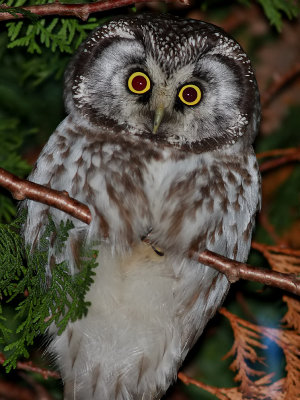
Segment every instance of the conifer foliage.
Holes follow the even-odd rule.
[[[28,346],[32,345],[37,337],[41,334],[54,322],[58,328],[58,334],[64,330],[68,322],[86,315],[89,303],[84,300],[86,294],[92,282],[93,270],[96,266],[97,251],[81,249],[81,269],[76,275],[71,275],[66,261],[54,266],[50,278],[46,273],[46,268],[50,243],[55,247],[58,254],[63,250],[64,244],[68,236],[68,231],[74,227],[70,220],[56,227],[51,217],[40,240],[37,248],[33,250],[26,247],[20,234],[20,229],[27,213],[23,212],[12,224],[0,224],[0,258],[1,262],[0,277],[0,297],[6,299],[7,304],[15,300],[16,319],[18,326],[16,330],[16,338],[11,330],[7,328],[5,314],[0,314],[1,321],[0,326],[5,344],[4,351],[10,355],[4,363],[8,373],[12,367],[16,367],[17,360],[22,356],[29,357]]]

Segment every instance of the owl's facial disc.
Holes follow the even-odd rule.
[[[86,118],[96,126],[107,128],[115,125],[122,128],[122,134],[143,136],[160,144],[164,143],[189,148],[204,150],[230,146],[248,136],[252,140],[258,128],[259,114],[259,97],[256,83],[248,58],[238,44],[218,28],[200,21],[160,18],[154,23],[154,17],[140,16],[136,18],[122,18],[104,25],[94,32],[74,58],[68,70],[65,93],[68,112],[79,113],[81,118]]]

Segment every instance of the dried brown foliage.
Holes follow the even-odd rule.
[[[255,400],[293,400],[300,399],[300,304],[299,300],[289,296],[282,296],[283,300],[286,304],[287,310],[280,324],[276,329],[252,323],[240,318],[222,307],[220,311],[230,322],[234,337],[233,346],[224,358],[233,357],[230,367],[236,374],[234,379],[239,385],[229,388],[217,388],[189,378],[184,373],[179,373],[178,377],[186,384],[193,384],[213,394],[220,400],[244,400],[248,399]],[[264,255],[273,270],[300,275],[300,251],[291,249],[253,243],[253,247]],[[285,376],[274,381],[274,373],[269,371],[262,353],[268,349],[269,340],[281,348],[285,358]]]
[[[252,246],[253,248],[261,252],[268,261],[272,270],[279,272],[300,275],[300,250],[296,250],[285,247],[275,246],[269,246],[260,244],[253,241]]]

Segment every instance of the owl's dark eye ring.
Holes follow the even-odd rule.
[[[135,72],[130,75],[130,76],[128,80],[128,87],[131,92],[137,94],[143,94],[147,92],[151,89],[151,83],[150,79],[145,73],[141,72]]]
[[[188,84],[183,86],[180,90],[178,94],[179,99],[186,105],[191,106],[197,105],[200,101],[202,97],[202,92],[198,85],[192,84]]]

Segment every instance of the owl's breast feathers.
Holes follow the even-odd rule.
[[[70,244],[84,238],[95,243],[99,250],[98,266],[93,284],[87,298],[91,303],[87,317],[70,324],[62,336],[55,336],[50,348],[57,358],[65,384],[65,399],[71,399],[76,389],[76,400],[91,399],[123,400],[128,398],[151,400],[160,396],[170,384],[187,353],[223,299],[229,287],[226,277],[187,258],[187,252],[192,247],[200,251],[206,248],[232,258],[243,260],[247,257],[255,212],[259,201],[259,177],[255,157],[252,152],[232,155],[229,151],[195,154],[157,145],[133,135],[109,135],[107,127],[99,132],[74,124],[67,118],[52,136],[42,152],[30,180],[61,190],[67,190],[71,196],[88,205],[92,213],[92,223],[88,226],[75,219],[64,256],[72,264],[75,246]],[[48,206],[27,201],[29,215],[24,232],[29,243],[39,237],[47,218]],[[57,210],[51,209],[51,214],[57,223],[70,217]],[[140,240],[145,236],[165,254],[160,255]],[[108,238],[103,235],[103,222],[106,227]]]
[[[208,246],[217,248],[222,255],[238,257],[239,238],[249,240],[254,216],[259,202],[259,176],[257,164],[252,148],[246,153],[239,154],[233,149],[195,154],[159,145],[133,135],[128,135],[126,131],[111,135],[105,126],[101,132],[75,125],[69,116],[57,129],[42,152],[30,179],[58,190],[66,190],[73,197],[89,206],[93,215],[93,221],[89,227],[85,226],[90,238],[109,237],[112,244],[122,250],[150,233],[152,241],[164,250],[177,249],[178,253],[188,251],[187,246],[192,245],[200,250]],[[27,223],[27,229],[38,231],[41,227],[41,218],[36,218]],[[39,205],[33,213],[40,216],[45,214],[46,205]],[[65,219],[70,217],[59,211],[51,210],[58,219]],[[225,237],[235,238],[235,249],[229,248]],[[75,226],[84,226],[79,222],[74,220]]]
[[[258,208],[260,196],[260,180],[256,159],[252,149],[238,153],[236,145],[222,151],[207,152],[196,154],[153,143],[149,140],[120,131],[113,135],[107,127],[95,130],[87,127],[77,126],[69,116],[57,129],[42,152],[30,179],[58,190],[65,190],[73,197],[89,206],[93,216],[93,221],[89,227],[74,219],[75,226],[84,227],[89,233],[89,239],[109,238],[116,251],[124,250],[150,233],[151,241],[165,251],[171,250],[181,254],[189,250],[188,245],[201,250],[207,247],[229,257],[244,259],[246,252],[239,243],[240,239],[248,243],[250,239],[254,215]],[[39,233],[48,206],[40,205],[31,211],[40,217],[27,222],[27,229]],[[65,219],[70,217],[59,211],[53,209],[53,213],[58,219]],[[228,245],[229,238],[234,247]]]

